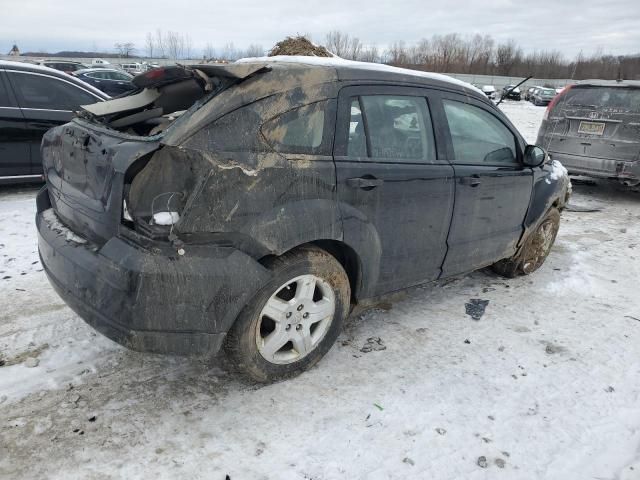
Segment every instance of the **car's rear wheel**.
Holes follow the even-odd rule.
[[[542,266],[551,250],[556,238],[559,229],[560,219],[560,213],[556,208],[552,208],[538,226],[534,232],[530,234],[522,248],[515,256],[498,262],[491,267],[499,274],[511,278],[521,275],[527,275],[532,273]]]
[[[342,323],[348,314],[350,301],[350,286],[348,277],[342,266],[333,256],[316,247],[303,247],[273,260],[267,265],[273,272],[273,277],[243,310],[227,337],[226,348],[234,364],[252,379],[263,382],[269,382],[292,377],[311,367],[321,359],[332,346],[341,330]]]

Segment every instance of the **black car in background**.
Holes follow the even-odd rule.
[[[48,129],[69,122],[80,105],[91,104],[108,99],[107,95],[70,75],[54,69],[26,63],[5,61],[0,61],[0,184],[33,181],[39,181],[42,177],[42,165],[40,153],[41,138]]]
[[[503,88],[502,93],[502,98],[504,98],[519,101],[521,100],[521,92],[519,88],[514,86],[515,85],[508,85]]]
[[[111,96],[116,96],[130,92],[136,89],[132,82],[133,76],[121,70],[110,68],[91,68],[75,71],[74,75],[83,81],[97,88]]]

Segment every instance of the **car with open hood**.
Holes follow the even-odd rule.
[[[640,185],[640,81],[610,81],[594,80],[568,86],[552,100],[548,106],[538,133],[537,143],[547,149],[552,157],[562,162],[571,173],[599,178],[614,179],[633,187]]]
[[[36,219],[42,265],[56,291],[86,321],[107,336],[135,350],[210,356],[224,348],[241,370],[260,382],[293,376],[316,363],[332,347],[348,314],[389,292],[491,266],[506,277],[531,273],[541,266],[552,247],[569,190],[568,178],[560,164],[548,162],[544,150],[527,144],[505,115],[480,91],[470,85],[441,75],[331,58],[271,57],[235,63],[158,68],[133,78],[137,93],[85,107],[73,121],[50,131],[41,143],[47,184],[38,195]]]
[[[502,98],[507,99],[519,101],[521,100],[521,92],[520,88],[514,85],[508,85],[502,88]]]

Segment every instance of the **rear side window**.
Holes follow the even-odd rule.
[[[367,156],[378,159],[386,159],[399,162],[410,162],[414,161],[429,162],[435,161],[436,157],[435,141],[427,102],[424,97],[384,95],[369,95],[353,99],[351,104],[348,147],[347,151],[349,156],[360,157]]]
[[[576,106],[596,108],[616,109],[638,113],[640,110],[640,89],[623,87],[573,87],[566,92],[565,96],[565,104],[568,106]]]
[[[69,111],[76,110],[82,105],[95,103],[97,99],[90,94],[71,84],[53,77],[28,73],[21,73],[9,72],[20,107],[25,108],[57,110],[64,110]]]
[[[478,107],[457,101],[443,100],[444,107],[452,139],[456,163],[497,165],[512,164],[517,163],[516,139],[510,130],[493,115]]]
[[[6,86],[5,87],[3,76],[1,71],[0,73],[0,107],[6,107],[11,106],[9,100],[9,95]]]
[[[328,101],[322,101],[294,109],[284,113],[264,123],[261,129],[262,133],[269,144],[277,151],[283,153],[318,154],[326,154],[331,150],[323,147],[331,143],[332,135],[328,120],[327,109]]]

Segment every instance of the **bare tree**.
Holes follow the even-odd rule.
[[[209,41],[205,46],[203,50],[203,55],[205,59],[210,60],[215,58],[216,56],[216,51],[212,44]]]
[[[516,45],[515,41],[512,39],[504,43],[499,44],[496,49],[495,56],[495,64],[497,71],[500,75],[505,75],[507,76],[511,74],[514,67],[521,59],[522,53],[520,48]]]
[[[219,56],[220,60],[233,61],[239,58],[239,53],[232,42],[228,42],[230,43],[225,44],[220,53]]]
[[[155,47],[158,52],[158,56],[161,58],[166,58],[166,53],[167,49],[166,46],[165,37],[161,29],[157,28],[155,34]]]
[[[326,36],[326,43],[325,47],[331,52],[340,57],[346,58],[349,52],[350,40],[349,35],[342,32],[336,30],[329,32]]]
[[[263,45],[255,44],[250,44],[247,49],[244,56],[249,57],[260,57],[264,55],[265,53],[265,49],[261,46]]]
[[[126,42],[124,43],[116,43],[114,46],[120,57],[129,58],[135,51],[136,50],[135,45],[133,42]]]
[[[368,46],[364,46],[361,51],[360,56],[358,60],[366,62],[372,62],[373,63],[381,61],[380,56],[378,49],[376,45],[372,45]]]
[[[148,57],[150,58],[154,58],[155,46],[155,39],[153,33],[149,32],[147,32],[145,40],[145,49]]]

